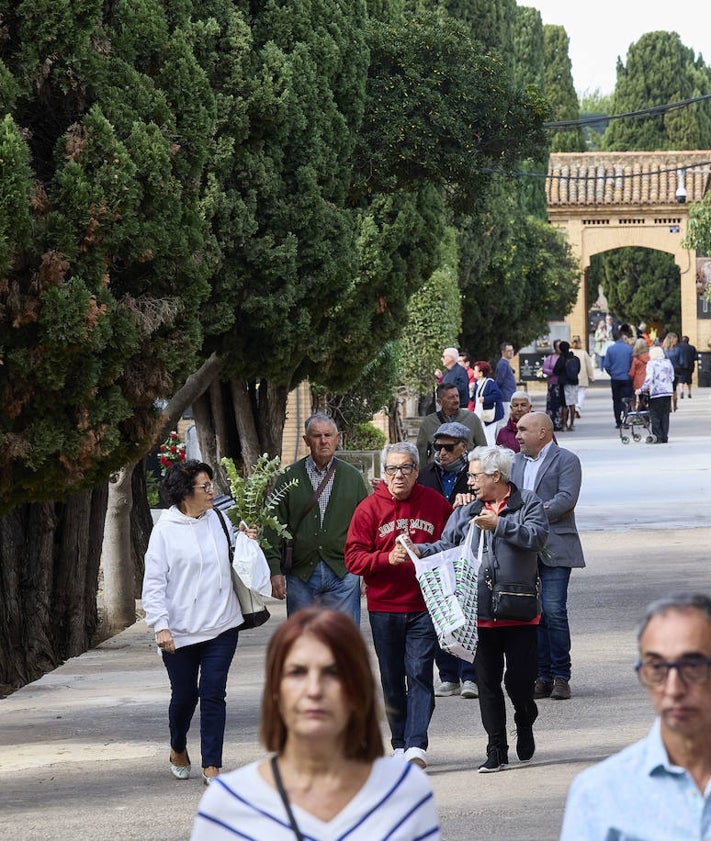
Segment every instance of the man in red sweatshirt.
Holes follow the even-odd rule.
[[[439,538],[453,507],[438,491],[417,484],[419,460],[417,447],[408,441],[385,446],[381,461],[385,480],[377,485],[374,493],[356,507],[345,544],[345,563],[348,571],[363,577],[366,588],[367,606],[391,733],[391,742],[394,752],[422,768],[426,767],[427,730],[434,709],[433,664],[437,638],[417,581],[414,567],[405,549],[396,539],[401,534],[409,536],[413,543],[434,541]]]

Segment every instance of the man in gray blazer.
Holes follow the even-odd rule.
[[[529,412],[517,422],[517,437],[521,450],[515,457],[512,472],[512,481],[517,487],[533,490],[543,502],[550,526],[548,540],[538,562],[541,587],[542,614],[538,632],[538,674],[533,697],[567,700],[571,694],[569,682],[571,674],[570,649],[571,645],[567,611],[567,592],[571,568],[585,566],[582,547],[575,522],[574,510],[580,492],[582,476],[580,461],[575,454],[559,447],[553,439],[553,425],[549,416],[542,412]]]

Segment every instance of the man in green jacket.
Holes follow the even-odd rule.
[[[335,422],[324,413],[316,413],[306,420],[304,440],[311,454],[287,468],[277,484],[277,488],[296,477],[299,483],[288,491],[278,507],[277,519],[288,527],[293,539],[291,570],[284,575],[281,568],[280,542],[274,533],[266,533],[270,546],[266,554],[272,575],[272,593],[275,598],[286,599],[287,615],[314,604],[339,610],[351,616],[356,623],[360,625],[360,577],[346,571],[344,560],[344,544],[352,516],[357,504],[369,494],[362,474],[348,463],[334,457],[339,435]],[[320,488],[318,499],[313,499]]]

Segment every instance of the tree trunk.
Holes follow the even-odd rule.
[[[262,380],[259,387],[259,397],[257,405],[257,421],[260,439],[265,450],[271,455],[281,455],[282,437],[286,419],[286,408],[290,389],[290,385],[274,385],[267,381]]]
[[[112,476],[109,482],[108,504],[105,521],[103,541],[102,562],[104,577],[104,601],[105,611],[103,632],[108,636],[117,633],[135,622],[134,569],[131,560],[131,530],[132,482],[133,466],[129,465],[123,468]]]
[[[144,559],[153,525],[151,510],[147,499],[146,476],[146,463],[145,459],[135,465],[132,474],[132,503],[130,515],[131,525],[131,556],[134,581],[134,597],[138,600],[141,596],[144,569]]]
[[[0,520],[0,687],[16,688],[36,679],[69,657],[78,655],[89,648],[98,625],[98,616],[96,599],[102,539],[108,492],[106,485],[71,497],[63,503],[45,503],[20,506]]]
[[[236,423],[241,449],[241,455],[243,468],[248,474],[253,469],[262,451],[252,409],[253,403],[250,395],[249,384],[245,382],[232,379],[230,385]]]

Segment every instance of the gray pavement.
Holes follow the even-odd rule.
[[[584,487],[578,510],[588,568],[572,574],[569,605],[573,638],[573,698],[568,702],[542,701],[536,729],[537,752],[531,765],[516,767],[513,749],[511,771],[483,776],[474,771],[484,755],[485,739],[476,702],[457,697],[438,699],[430,731],[429,774],[434,788],[445,840],[548,841],[558,837],[567,787],[576,773],[645,734],[651,722],[651,710],[631,668],[635,658],[634,627],[646,602],[672,589],[695,588],[710,592],[708,508],[711,486],[708,426],[711,409],[711,390],[696,390],[692,401],[682,401],[672,420],[670,445],[621,444],[613,426],[609,390],[603,384],[588,390],[588,401],[575,433],[560,433],[558,443],[577,452],[583,463]],[[142,621],[0,702],[0,826],[6,839],[179,841],[187,838],[202,790],[198,777],[181,783],[169,776],[166,713],[169,686],[149,630]],[[265,642],[284,614],[282,604],[273,605],[273,619],[262,629],[243,634],[229,683],[225,768],[237,767],[263,755],[257,737]],[[195,722],[192,743],[193,758],[199,763]],[[533,394],[536,405],[542,407],[543,395]],[[362,629],[369,638],[366,617]]]

